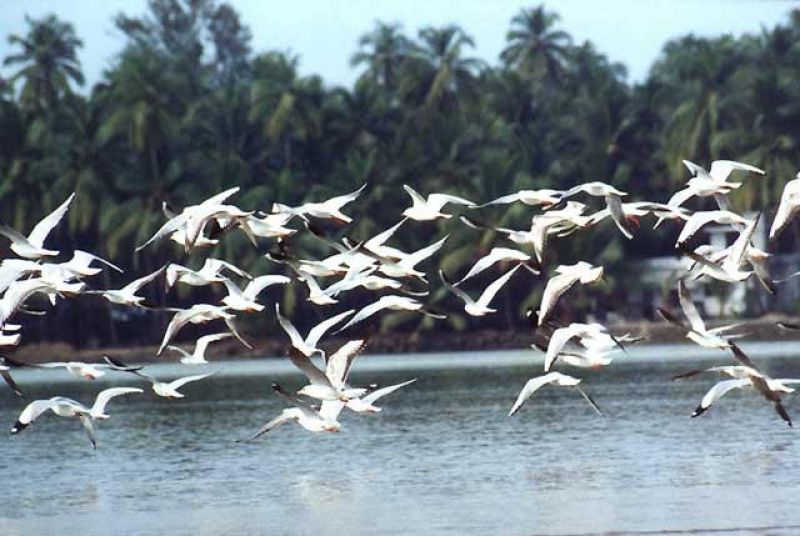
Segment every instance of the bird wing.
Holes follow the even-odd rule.
[[[578,277],[572,274],[569,273],[565,274],[560,274],[552,277],[548,281],[543,292],[542,299],[539,311],[538,325],[542,325],[552,312],[560,296],[572,287],[578,281]]]
[[[345,205],[357,199],[364,189],[365,189],[367,185],[366,183],[355,191],[350,193],[334,197],[327,200],[321,203],[327,207],[332,207],[336,210],[341,209]]]
[[[192,317],[201,314],[200,312],[192,309],[188,309],[177,311],[167,326],[160,348],[156,354],[160,356],[166,346],[183,326],[187,324]]]
[[[292,281],[290,278],[284,275],[263,275],[255,278],[249,282],[243,292],[244,297],[254,301],[261,292],[268,287],[277,284],[287,284]]]
[[[448,203],[461,205],[465,206],[474,207],[475,203],[466,199],[449,194],[437,193],[433,193],[428,196],[428,204],[438,210]]]
[[[398,264],[408,269],[412,268],[422,261],[428,258],[438,251],[449,237],[449,234],[438,241],[430,245],[412,253],[400,260]]]
[[[326,332],[333,326],[348,316],[354,313],[355,311],[351,309],[323,321],[318,324],[310,330],[305,340],[307,345],[316,347],[319,341]]]
[[[299,332],[290,320],[282,315],[280,312],[280,307],[277,302],[275,305],[277,319],[281,327],[290,338],[293,347],[300,347],[306,345],[305,341]]]
[[[253,279],[251,275],[234,264],[218,259],[207,259],[201,271],[207,270],[217,275],[219,275],[223,269],[226,269],[241,277],[248,279]]]
[[[679,300],[682,309],[691,326],[692,330],[699,332],[706,332],[705,325],[693,301],[691,293],[686,286],[684,280],[679,280],[678,285]]]
[[[197,340],[195,349],[195,353],[200,356],[204,355],[209,344],[226,338],[232,337],[234,335],[230,332],[220,332],[222,333],[211,334],[202,336]]]
[[[182,356],[185,358],[190,358],[191,354],[182,348],[172,345],[167,345],[166,348],[168,350],[172,350],[178,352]]]
[[[409,194],[413,202],[414,206],[422,205],[426,205],[426,200],[418,193],[414,189],[409,186],[404,184],[403,187],[405,191]]]
[[[320,406],[319,413],[319,417],[327,421],[335,421],[346,404],[346,403],[339,400],[323,400]]]
[[[713,179],[719,182],[725,182],[730,173],[737,170],[748,171],[763,175],[764,171],[756,167],[746,164],[734,161],[726,160],[718,160],[713,162],[712,162],[709,173]]]
[[[467,304],[471,304],[475,302],[466,292],[455,286],[448,281],[442,269],[440,269],[439,274],[440,278],[447,289],[452,293],[458,297]]]
[[[24,397],[24,395],[19,387],[16,383],[8,370],[3,367],[0,371],[0,375],[6,383],[12,390],[16,395],[20,397]]]
[[[325,374],[320,369],[315,366],[309,358],[292,346],[289,350],[289,357],[292,363],[306,375],[311,383],[317,385],[332,387],[332,383]]]
[[[463,278],[456,283],[457,286],[464,281],[480,273],[496,263],[505,260],[511,260],[524,262],[530,260],[530,256],[520,251],[511,248],[495,247],[486,255],[477,261]]]
[[[31,232],[28,237],[28,241],[35,246],[41,248],[50,231],[59,223],[69,208],[70,204],[76,194],[73,192],[62,204],[47,216],[37,223]]]
[[[730,391],[737,388],[742,388],[751,384],[749,379],[733,379],[729,380],[723,380],[714,385],[704,396],[692,415],[692,417],[696,417],[704,412],[723,396]]]
[[[696,212],[691,215],[684,225],[675,244],[683,244],[693,237],[701,228],[710,223],[718,221],[721,216],[725,212],[721,211],[708,211]]]
[[[134,294],[139,291],[140,288],[152,281],[156,279],[160,274],[166,270],[166,266],[162,266],[162,267],[150,274],[135,280],[125,286],[121,290],[121,292]]]
[[[97,445],[94,427],[91,416],[84,414],[79,415],[79,419],[94,449],[96,449]]]
[[[88,268],[92,261],[97,261],[121,273],[125,273],[122,269],[103,258],[81,250],[75,250],[72,259],[68,264],[74,267]]]
[[[211,197],[200,203],[200,206],[220,205],[230,197],[236,193],[240,190],[240,186],[236,186],[224,191]]]
[[[566,344],[572,339],[580,334],[584,329],[582,325],[570,324],[572,325],[557,329],[551,335],[547,348],[544,365],[544,371],[548,372]]]
[[[800,204],[798,204],[798,196],[800,193],[800,178],[787,182],[781,196],[781,200],[769,232],[769,239],[774,240],[782,231],[800,209]]]
[[[730,345],[731,350],[734,356],[741,364],[754,370],[758,372],[759,370],[752,361],[741,349],[738,345],[731,341],[728,341]]]
[[[754,220],[748,224],[746,228],[742,230],[734,243],[731,247],[728,256],[722,263],[722,269],[726,271],[737,271],[745,259],[746,250],[751,244],[751,239],[760,220],[760,214],[758,214]]]
[[[282,424],[295,420],[299,417],[300,411],[298,408],[286,408],[279,415],[265,424],[253,435],[245,439],[238,440],[236,442],[251,441],[265,434],[271,430]]]
[[[481,208],[487,206],[498,204],[508,204],[520,200],[521,192],[517,192],[515,193],[509,194],[498,198],[488,202],[481,205],[478,205],[472,208]]]
[[[368,240],[364,244],[365,249],[372,249],[380,246],[384,244],[408,219],[406,216],[393,226],[378,234]]]
[[[513,416],[532,395],[534,393],[543,386],[556,381],[558,377],[558,373],[552,372],[547,374],[529,379],[520,392],[514,404],[509,412],[508,417]]]
[[[694,190],[688,187],[686,189],[680,190],[671,196],[667,203],[667,206],[672,207],[679,207],[685,202],[692,197],[695,196]]]
[[[103,413],[107,404],[112,398],[126,394],[135,393],[141,393],[144,391],[140,388],[126,387],[116,387],[103,390],[98,394],[92,407],[90,410],[91,415],[94,416]]]
[[[706,170],[702,167],[690,161],[686,160],[682,160],[682,162],[687,168],[693,176],[695,176],[707,174]]]
[[[622,202],[620,196],[614,194],[610,194],[603,197],[605,200],[612,218],[615,223],[624,236],[629,240],[633,238],[633,232],[628,223],[622,206]]]
[[[401,388],[411,384],[418,380],[415,378],[410,380],[400,383],[384,387],[373,391],[360,399],[367,404],[372,404],[381,398]]]
[[[349,374],[350,369],[354,360],[363,350],[367,343],[366,339],[358,339],[346,343],[330,356],[327,361],[325,375],[334,386],[341,388],[346,384]]]
[[[185,225],[187,218],[185,214],[179,214],[179,215],[165,222],[149,239],[139,246],[135,248],[136,253],[140,251],[150,244],[166,236],[170,235]]]
[[[63,400],[57,397],[46,400],[35,400],[28,404],[23,410],[17,420],[12,431],[18,431],[35,421],[41,414],[62,402]]]
[[[399,300],[405,300],[416,301],[408,298],[390,295],[388,296],[384,296],[375,302],[364,307],[357,313],[342,327],[338,329],[335,333],[338,333],[362,321],[375,314],[381,310],[393,307],[399,303]]]
[[[575,387],[578,391],[583,397],[599,415],[604,416],[604,413],[596,402],[584,389],[579,386],[581,385],[575,385]]]
[[[188,383],[198,381],[214,374],[219,371],[216,371],[208,373],[188,376],[176,379],[169,383],[169,387],[176,390]]]
[[[520,265],[517,265],[505,274],[498,278],[485,288],[476,303],[484,307],[488,307],[489,303],[493,300],[495,296],[520,267]]]

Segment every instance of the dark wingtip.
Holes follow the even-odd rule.
[[[11,434],[17,434],[28,426],[28,424],[24,424],[19,421],[16,421],[12,427],[10,431]]]
[[[691,418],[694,418],[703,414],[709,408],[703,408],[700,404],[694,411],[691,415]]]

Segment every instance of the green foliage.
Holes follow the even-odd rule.
[[[773,206],[800,162],[800,11],[794,10],[784,24],[755,35],[713,38],[685,37],[667,43],[645,82],[633,86],[625,81],[625,69],[587,43],[576,44],[559,26],[559,16],[539,6],[522,10],[512,19],[499,65],[490,66],[469,56],[475,43],[459,26],[425,28],[413,39],[397,24],[380,22],[358,41],[359,49],[350,61],[364,70],[353,88],[327,87],[318,76],[299,76],[297,56],[273,50],[251,55],[249,31],[229,4],[215,0],[152,0],[144,17],[119,16],[115,21],[129,43],[88,96],[74,95],[71,86],[84,82],[76,55],[81,43],[71,26],[51,16],[29,21],[28,34],[11,36],[5,64],[18,69],[0,91],[0,212],[4,221],[24,231],[76,189],[79,193],[60,241],[112,257],[114,262],[135,273],[180,256],[180,250],[167,243],[135,255],[132,249],[162,223],[161,201],[182,206],[234,185],[242,188],[235,202],[248,209],[270,210],[272,202],[295,204],[351,191],[367,181],[370,188],[354,209],[359,217],[350,234],[366,237],[395,223],[408,200],[401,186],[407,183],[421,192],[444,191],[484,202],[519,189],[563,188],[589,180],[605,180],[641,199],[664,201],[687,176],[680,159],[706,164],[714,158],[740,159],[766,169],[768,178],[734,193],[733,202],[740,209]],[[672,252],[663,234],[646,231],[647,223],[632,243],[622,238],[612,224],[603,224],[595,234],[554,241],[548,264],[602,259],[610,276],[603,307],[610,309],[637,277],[625,271],[624,258]],[[478,254],[493,247],[494,234],[465,228],[456,218],[426,227],[413,221],[395,240],[400,248],[414,251],[446,233],[451,235],[438,259],[450,277],[461,277]],[[244,241],[230,237],[211,253],[264,272],[265,260]],[[483,208],[479,218],[519,230],[530,225],[531,208],[512,206]],[[542,289],[521,273],[511,282],[522,306],[534,305]],[[385,317],[384,326],[406,329],[434,326],[430,320],[398,315]],[[302,284],[284,288],[283,307],[305,312]],[[487,322],[525,321],[509,302]],[[449,323],[453,330],[469,329],[473,320],[456,314]],[[314,240],[301,242],[309,254],[326,255],[324,247]],[[591,309],[599,293],[578,296]],[[451,297],[433,292],[432,306]]]

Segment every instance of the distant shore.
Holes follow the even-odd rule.
[[[486,329],[475,331],[451,332],[418,332],[412,333],[394,332],[378,334],[371,337],[366,353],[375,354],[386,354],[473,351],[529,348],[533,340],[533,329],[522,328],[506,330]],[[137,362],[178,361],[177,352],[165,351],[161,357],[156,357],[157,345],[125,346],[88,349],[76,349],[68,344],[59,342],[25,344],[7,355],[22,361],[32,363],[40,362],[77,360],[89,362],[101,361],[104,354],[114,355],[125,361]],[[250,338],[253,349],[247,349],[234,339],[219,342],[208,349],[207,358],[213,360],[279,357],[285,354],[288,343],[287,337],[273,337],[264,339]],[[683,331],[665,322],[641,322],[615,324],[609,328],[616,335],[627,333],[647,338],[642,344],[655,344],[688,342]],[[800,340],[800,331],[795,332],[778,328],[774,323],[779,320],[800,324],[800,318],[789,318],[770,314],[759,319],[747,320],[739,332],[747,334],[742,340]],[[323,346],[334,350],[349,339],[340,337],[328,339]]]

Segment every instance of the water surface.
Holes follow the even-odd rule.
[[[297,389],[303,380],[286,361],[223,362],[202,370],[223,369],[214,378],[184,387],[186,399],[168,402],[151,394],[116,398],[108,407],[111,419],[97,424],[99,449],[93,452],[79,423],[47,414],[20,435],[2,437],[0,467],[6,496],[0,505],[0,534],[320,534],[530,535],[537,534],[591,534],[678,531],[701,535],[737,529],[746,534],[800,534],[800,515],[795,507],[800,491],[800,445],[796,431],[783,425],[769,404],[752,392],[734,392],[700,419],[687,417],[716,377],[671,382],[670,375],[698,366],[729,363],[727,354],[681,345],[639,347],[601,371],[576,371],[608,417],[599,418],[573,389],[544,388],[513,419],[505,416],[526,379],[540,373],[541,358],[527,351],[363,357],[354,367],[352,383],[390,383],[416,377],[419,382],[384,399],[384,412],[371,416],[344,414],[342,434],[313,434],[289,423],[251,444],[232,442],[253,432],[285,406],[270,390],[272,380]],[[136,378],[118,374],[89,383],[56,371],[22,371],[16,375],[31,399],[65,395],[90,404],[96,392],[110,385],[142,385]],[[746,344],[745,348],[772,376],[800,376],[799,353],[793,344]],[[25,403],[0,389],[0,422],[10,427]],[[172,364],[150,368],[156,376],[169,378],[186,371]],[[788,397],[786,407],[800,421],[800,406]]]

